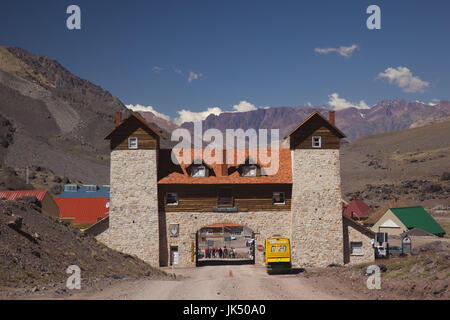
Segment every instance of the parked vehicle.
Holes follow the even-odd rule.
[[[265,259],[266,269],[269,274],[273,272],[273,271],[290,270],[291,268],[290,240],[287,238],[276,237],[266,238],[265,245]]]
[[[402,255],[403,249],[401,247],[397,246],[389,246],[389,256],[392,257],[397,257]]]
[[[385,248],[382,246],[376,246],[374,247],[375,251],[375,257],[378,258],[387,258],[387,255],[386,248]]]

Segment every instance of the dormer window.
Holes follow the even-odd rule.
[[[245,177],[256,177],[257,175],[257,169],[256,165],[247,165],[242,167],[242,176]]]
[[[139,149],[138,148],[138,138],[136,137],[132,137],[128,138],[128,149],[133,150]]]
[[[204,166],[193,166],[191,169],[191,177],[206,177],[206,167]]]
[[[312,147],[315,148],[321,148],[321,136],[313,136],[312,139]]]

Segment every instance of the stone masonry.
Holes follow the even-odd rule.
[[[170,246],[178,246],[179,255],[179,266],[195,266],[195,262],[191,261],[191,243],[195,243],[196,232],[205,226],[220,223],[233,223],[248,227],[255,233],[255,243],[264,245],[266,238],[278,234],[284,236],[288,234],[290,223],[290,216],[288,211],[271,212],[248,212],[228,213],[206,212],[197,213],[193,212],[174,212],[166,213],[167,229],[172,224],[179,224],[179,237],[170,237],[169,233],[167,230],[168,243],[167,250],[170,250]],[[255,249],[255,265],[264,265],[264,253]]]
[[[111,153],[111,172],[110,179],[111,189],[110,198],[109,229],[97,236],[97,239],[112,248],[138,257],[154,266],[159,266],[159,247],[157,177],[157,150],[118,150]]]
[[[310,150],[306,149],[294,149],[292,153],[293,182],[291,216],[291,226],[290,235],[292,251],[292,267],[326,266],[333,263],[338,264],[343,264],[343,239],[340,170],[339,150],[327,149]]]

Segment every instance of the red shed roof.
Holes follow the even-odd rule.
[[[343,214],[348,217],[351,218],[367,219],[369,216],[374,210],[366,204],[361,200],[354,198],[344,209]]]
[[[101,197],[97,198],[56,198],[55,196],[54,200],[58,206],[60,211],[60,218],[75,218],[74,223],[96,223],[98,220],[98,218],[104,218],[109,211],[109,200],[105,198]]]
[[[0,191],[0,199],[4,198],[8,200],[16,200],[22,197],[33,196],[37,198],[38,200],[42,201],[48,191],[46,190],[16,190],[14,191]]]

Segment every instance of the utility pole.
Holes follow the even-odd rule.
[[[26,163],[27,161],[26,168],[26,184],[28,187],[29,183],[29,173],[30,157],[30,152],[28,148],[27,150],[27,156]]]

